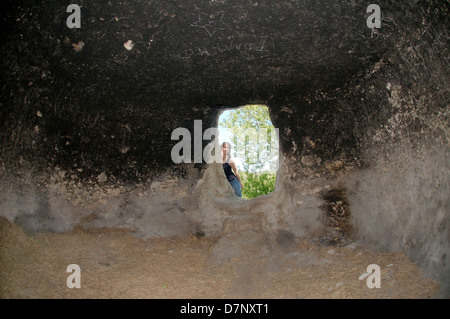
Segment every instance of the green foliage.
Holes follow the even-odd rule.
[[[230,111],[228,116],[224,119],[220,119],[219,126],[228,127],[228,128],[237,127],[244,129],[250,129],[252,128],[257,129],[264,128],[273,127],[270,118],[267,106],[257,105],[246,105],[246,106]]]
[[[244,188],[242,190],[242,197],[246,199],[250,199],[257,196],[266,195],[272,192],[275,187],[276,173],[257,173],[241,172],[240,175]]]

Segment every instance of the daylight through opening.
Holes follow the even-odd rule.
[[[230,151],[228,155],[223,157],[223,163],[230,161],[231,167],[224,164],[224,176],[230,180],[235,180],[234,176],[230,176],[230,171],[236,174],[236,180],[230,182],[238,195],[239,190],[235,188],[239,181],[242,186],[241,191],[241,197],[245,199],[250,199],[255,197],[269,194],[275,189],[278,166],[279,143],[278,142],[278,129],[273,126],[270,117],[268,107],[264,105],[246,105],[235,109],[228,109],[222,112],[219,118],[218,124],[219,134],[219,141],[221,146],[226,142]]]

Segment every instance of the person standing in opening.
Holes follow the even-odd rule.
[[[243,188],[239,175],[236,163],[235,164],[234,160],[231,155],[231,144],[225,141],[222,145],[222,162],[224,171],[227,178],[234,190],[237,196],[242,197],[241,191]]]

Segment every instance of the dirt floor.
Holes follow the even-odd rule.
[[[423,274],[420,269],[403,254],[370,251],[353,243],[344,247],[330,247],[307,241],[300,242],[288,250],[272,252],[263,256],[256,254],[220,262],[211,257],[218,239],[202,238],[158,238],[142,239],[123,229],[76,230],[69,233],[39,233],[32,236],[25,234],[22,229],[3,218],[0,225],[0,298],[181,298],[270,298],[435,298],[439,292],[439,284]],[[367,279],[359,279],[371,263],[381,267],[381,288],[368,289]],[[78,264],[81,269],[81,288],[67,288],[67,279],[71,274],[66,271],[69,264]]]

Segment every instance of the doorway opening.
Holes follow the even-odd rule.
[[[278,129],[274,127],[271,121],[267,105],[251,104],[232,109],[225,109],[219,117],[218,125],[219,133],[219,141],[220,145],[225,142],[229,143],[231,147],[231,155],[236,165],[241,182],[243,186],[241,191],[243,199],[250,199],[260,196],[267,195],[275,190],[279,154]]]

